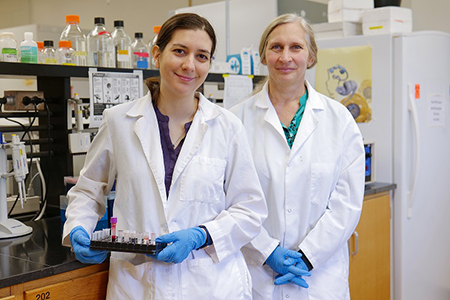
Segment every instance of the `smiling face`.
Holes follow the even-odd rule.
[[[180,29],[175,32],[162,53],[157,45],[153,49],[153,54],[155,61],[155,65],[160,71],[161,93],[175,97],[193,97],[194,93],[203,83],[209,71],[211,59],[212,43],[210,36],[203,30]]]
[[[268,67],[269,75],[269,80],[273,83],[284,86],[297,84],[304,85],[305,75],[307,67],[313,63],[313,60],[310,56],[305,31],[298,22],[294,22],[280,25],[273,29],[268,37],[265,52],[265,57],[261,60]]]

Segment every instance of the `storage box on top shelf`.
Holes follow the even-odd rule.
[[[328,22],[340,22],[344,21],[362,23],[361,15],[365,10],[374,9],[374,0],[330,0],[327,7],[328,15]]]
[[[362,16],[363,20],[362,26],[363,30],[363,35],[373,35],[394,33],[403,32],[412,32],[412,13],[411,9],[391,6],[386,7],[382,7],[369,10],[364,12]]]
[[[349,22],[335,22],[331,23],[325,23],[313,24],[312,27],[314,31],[316,39],[338,38],[357,35],[362,35],[362,27],[361,23]]]

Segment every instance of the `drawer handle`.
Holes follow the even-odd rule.
[[[354,231],[352,235],[353,236],[355,236],[355,251],[353,252],[351,252],[351,247],[350,249],[351,242],[350,244],[351,237],[349,240],[349,252],[351,256],[354,256],[358,254],[359,250],[359,236],[357,232],[358,231]]]

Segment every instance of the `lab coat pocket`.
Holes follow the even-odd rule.
[[[312,203],[322,206],[326,206],[331,193],[333,189],[335,179],[336,165],[335,163],[313,163],[311,167],[311,195]]]
[[[198,300],[202,299],[207,300],[213,299],[217,300],[242,299],[249,299],[251,292],[251,285],[248,270],[245,266],[245,262],[243,262],[246,274],[242,274],[243,268],[239,264],[239,258],[232,256],[222,261],[215,264],[210,257],[207,258],[195,259],[187,261],[186,276],[183,276],[183,299],[194,299]]]
[[[216,203],[220,202],[224,195],[224,176],[226,165],[226,161],[223,159],[206,157],[196,156],[187,165],[181,177],[180,190],[180,201],[197,202],[209,202]]]

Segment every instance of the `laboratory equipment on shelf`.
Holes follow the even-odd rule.
[[[126,33],[124,30],[124,22],[121,20],[115,20],[114,23],[115,29],[111,35],[113,39],[115,49],[115,53],[116,67],[119,68],[132,68],[131,53],[131,47],[132,41],[130,37]]]
[[[135,40],[131,46],[132,52],[133,63],[133,67],[139,69],[149,69],[149,65],[150,53],[148,46],[143,42],[143,33],[141,32],[136,32],[135,35]]]
[[[17,62],[19,59],[17,43],[12,32],[4,32],[0,33],[0,61],[11,62]]]
[[[37,55],[38,51],[37,44],[33,39],[33,32],[25,32],[24,35],[24,40],[21,42],[20,47],[20,61],[24,63],[37,63]]]
[[[78,66],[86,66],[87,57],[86,42],[86,37],[83,33],[79,26],[79,15],[66,15],[66,26],[61,35],[59,40],[71,41],[72,45],[71,47],[74,49],[74,58],[75,62],[74,63]]]
[[[23,201],[26,200],[25,182],[26,174],[28,174],[28,170],[27,161],[24,143],[20,141],[19,137],[16,135],[12,135],[12,141],[6,144],[3,134],[0,133],[0,239],[12,238],[26,235],[32,233],[32,228],[15,219],[8,219],[6,185],[6,181],[7,177],[15,176],[14,177],[19,186],[19,192],[21,204],[23,209]],[[7,172],[7,159],[6,148],[11,148],[12,152],[13,163],[14,171],[10,173]]]
[[[94,23],[95,21],[95,28],[89,33],[87,37],[88,59],[88,66],[107,67],[115,67],[114,49],[114,45],[112,37],[110,33],[106,30],[105,25],[105,19],[102,17],[96,17]]]

